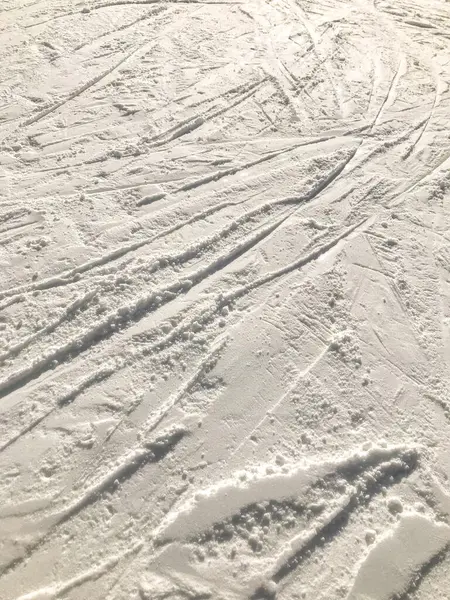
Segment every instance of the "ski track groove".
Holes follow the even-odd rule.
[[[410,600],[415,597],[412,595],[419,589],[423,581],[432,574],[434,568],[436,567],[447,559],[450,548],[450,543],[440,552],[434,556],[420,568],[407,590],[400,596],[396,595],[392,600]]]
[[[323,527],[318,530],[314,529],[311,534],[292,555],[286,558],[283,563],[274,574],[272,578],[277,584],[293,573],[309,555],[320,545],[331,542],[338,535],[340,531],[347,523],[351,515],[359,506],[358,496],[364,494],[364,503],[366,504],[375,494],[380,493],[382,483],[388,484],[392,477],[403,477],[408,476],[415,467],[415,464],[417,456],[413,455],[414,460],[411,464],[401,465],[389,463],[382,463],[378,472],[372,475],[373,479],[369,479],[361,485],[361,489],[356,489],[354,493],[348,496],[345,502],[334,511],[329,514]],[[321,538],[325,538],[324,542]]]
[[[160,147],[187,135],[199,128],[207,122],[212,120],[237,106],[253,96],[258,90],[269,79],[266,77],[261,80],[243,87],[239,92],[237,99],[230,102],[227,106],[213,110],[207,111],[206,113],[195,116],[173,127],[166,131],[156,135],[149,140],[149,147],[155,148]]]
[[[273,223],[263,227],[243,242],[238,243],[234,248],[205,267],[194,272],[163,289],[157,289],[133,304],[123,306],[88,330],[46,355],[36,360],[29,366],[15,372],[0,382],[0,397],[3,397],[18,389],[32,380],[38,378],[56,363],[58,365],[88,350],[91,346],[109,338],[124,326],[142,318],[155,309],[202,282],[206,278],[222,270],[243,254],[250,250],[286,222],[298,210],[294,208]],[[247,212],[241,217],[233,221],[218,233],[198,243],[174,256],[167,256],[164,260],[170,264],[178,264],[191,260],[215,245],[237,229],[240,222],[246,223],[259,214],[264,214],[279,205],[302,204],[311,201],[324,191],[343,171],[356,150],[351,155],[332,170],[330,174],[303,196],[294,196],[273,201]],[[314,252],[305,258],[306,262],[298,262],[301,267],[320,256],[322,251],[318,254]],[[344,233],[343,237],[349,235],[362,222]],[[325,244],[323,252],[335,245],[332,241],[331,246]],[[291,267],[286,267],[282,272],[287,274]],[[265,275],[264,282],[271,281]],[[156,264],[162,263],[160,257]],[[157,297],[162,299],[157,303]]]
[[[136,555],[142,550],[143,544],[140,540],[133,544],[131,548],[119,555],[113,556],[97,566],[87,570],[83,573],[61,583],[41,589],[35,591],[30,594],[26,594],[16,598],[16,600],[38,600],[43,597],[47,600],[56,600],[77,588],[81,587],[85,583],[95,581],[105,575],[120,563],[125,558]]]
[[[172,344],[184,333],[190,331],[193,323],[199,322],[204,325],[211,321],[217,314],[218,309],[232,303],[260,287],[307,265],[311,262],[316,260],[333,248],[340,242],[366,224],[367,219],[364,220],[350,227],[334,239],[284,268],[270,273],[257,279],[250,285],[242,286],[231,292],[220,296],[210,309],[201,315],[194,315],[187,323],[183,322],[161,340],[157,341],[149,346],[144,346],[135,357],[152,355],[154,352],[159,353]],[[73,402],[79,394],[85,391],[95,384],[107,379],[119,369],[125,367],[125,362],[120,368],[118,364],[113,368],[107,368],[95,371],[69,392],[57,400],[56,405],[35,420],[0,446],[0,452],[7,448],[23,436],[30,432],[57,409],[65,406]]]
[[[143,47],[149,44],[146,42],[129,52],[116,63],[98,75],[92,78],[82,86],[74,90],[67,96],[63,99],[42,110],[37,114],[25,120],[22,124],[22,128],[37,123],[46,117],[87,91],[91,88],[99,83],[104,79],[111,74],[129,59],[142,49]]]
[[[68,320],[79,311],[86,307],[98,291],[94,290],[78,298],[67,307],[60,316],[52,322],[26,338],[21,342],[9,348],[7,351],[0,355],[0,365],[10,358],[15,357],[23,350],[27,348],[31,344],[43,336],[54,332],[60,325]]]
[[[219,309],[232,303],[260,287],[292,272],[316,260],[366,223],[365,219],[345,231],[328,243],[284,268],[259,278],[250,285],[241,287],[225,295],[221,295],[209,310],[200,315],[195,315],[185,323],[183,322],[162,339],[151,344],[144,346],[134,358],[135,360],[140,356],[144,357],[155,353],[159,353],[174,343],[182,334],[190,331],[194,323],[205,325],[215,318]],[[95,371],[69,392],[57,400],[56,405],[40,416],[0,446],[0,451],[4,450],[28,433],[33,431],[37,426],[57,409],[65,406],[73,402],[79,394],[87,390],[93,385],[106,380],[127,364],[125,361],[120,367],[117,363],[114,368],[106,368]],[[131,410],[135,409],[134,405]]]
[[[104,477],[89,487],[72,503],[60,510],[50,514],[50,524],[43,535],[37,537],[26,546],[24,554],[14,559],[0,567],[0,576],[4,576],[21,565],[26,561],[30,559],[32,555],[46,543],[56,528],[64,524],[101,498],[107,492],[111,493],[117,490],[119,485],[127,481],[148,463],[158,463],[164,459],[188,433],[186,427],[175,426],[153,440],[148,441],[128,452],[119,464],[111,469]]]
[[[116,368],[107,367],[96,371],[82,380],[68,392],[57,398],[54,405],[11,437],[0,445],[0,452],[2,452],[24,436],[31,432],[46,419],[53,414],[59,409],[63,408],[73,403],[79,395],[94,385],[106,380],[116,372]]]
[[[157,15],[166,10],[165,6],[161,6],[150,12],[140,17],[128,24],[123,25],[117,29],[111,30],[102,34],[91,40],[83,43],[75,47],[73,51],[77,52],[83,48],[90,46],[96,43],[101,39],[105,37],[112,36],[117,33],[124,31],[137,24],[143,23],[152,17]]]
[[[147,315],[149,311],[154,310],[176,298],[179,294],[185,292],[200,283],[207,277],[226,267],[269,235],[285,221],[287,217],[283,217],[273,224],[262,228],[261,232],[255,234],[247,241],[238,245],[224,257],[219,258],[206,267],[189,276],[189,279],[182,279],[163,289],[157,289],[137,302],[133,305],[126,305],[114,312],[101,322],[48,354],[38,359],[31,365],[9,376],[0,383],[0,397],[7,395],[40,376],[53,366],[54,362],[58,364],[74,358],[94,345],[107,339],[116,333],[117,325],[135,322]],[[196,254],[190,257],[194,258]]]
[[[144,424],[144,429],[148,432],[153,432],[169,414],[174,408],[178,406],[181,402],[211,369],[219,359],[230,340],[226,338],[218,341],[204,359],[201,360],[193,375],[183,384],[179,390],[175,393],[156,411],[149,418]],[[136,403],[131,405],[125,412],[123,416],[114,427],[105,439],[106,444],[116,432],[123,424],[125,419],[140,406],[142,397]]]
[[[70,284],[78,281],[78,276],[88,271],[111,262],[154,242],[198,221],[206,218],[226,208],[243,204],[245,200],[229,201],[223,202],[206,210],[197,213],[191,217],[172,226],[146,239],[116,249],[103,256],[91,260],[70,270],[43,280],[39,280],[30,284],[5,290],[0,292],[0,299],[12,296],[20,295],[37,290],[44,290]],[[334,138],[325,137],[299,144],[289,148],[273,153],[251,162],[222,171],[187,184],[177,189],[174,193],[189,191],[211,182],[215,182],[226,176],[232,175],[275,158],[305,145],[318,144]],[[154,201],[156,197],[152,196],[150,201],[141,200],[136,204],[140,206]],[[332,180],[325,179],[324,184],[328,185]],[[343,170],[338,167],[339,173]],[[164,193],[159,196],[164,197]],[[317,193],[323,190],[319,189]]]

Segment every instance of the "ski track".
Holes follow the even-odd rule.
[[[449,392],[450,336],[449,224],[450,5],[440,0],[391,4],[385,0],[176,1],[142,0],[30,1],[5,0],[0,10],[2,49],[0,100],[0,596],[1,600],[104,599],[331,600],[433,600],[450,590]]]

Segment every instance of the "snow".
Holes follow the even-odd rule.
[[[114,0],[2,0],[0,7],[0,472],[0,600],[51,599],[83,600],[162,599],[269,600],[433,600],[450,598],[450,273],[449,3],[439,0],[387,2],[383,0]]]

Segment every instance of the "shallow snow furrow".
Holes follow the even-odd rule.
[[[205,325],[218,316],[219,312],[226,306],[231,305],[236,301],[258,288],[298,269],[309,264],[333,248],[341,241],[350,235],[365,223],[367,219],[349,228],[326,244],[319,247],[309,254],[295,261],[288,266],[260,277],[245,286],[238,287],[230,292],[220,294],[210,308],[195,316],[185,323],[183,322],[162,340],[141,349],[142,353],[148,355],[165,348],[183,333],[190,331],[194,323]],[[267,228],[254,239],[243,242],[235,251],[239,256],[248,249],[258,243],[288,219],[291,215],[289,214],[278,223]],[[228,253],[216,260],[212,268],[221,269],[227,266],[235,258]]]
[[[243,241],[235,243],[234,247],[206,265],[178,280],[164,288],[158,288],[130,304],[124,305],[108,315],[90,329],[61,345],[56,349],[35,360],[30,366],[23,368],[0,381],[0,397],[8,394],[41,375],[50,368],[76,356],[98,343],[109,338],[121,329],[142,318],[150,311],[155,310],[200,283],[206,278],[220,271],[270,235],[291,217],[297,209],[287,210],[274,222],[258,228]],[[254,217],[270,215],[272,211],[280,206],[301,205],[314,199],[340,175],[356,151],[355,150],[323,179],[311,186],[310,190],[305,195],[278,199],[259,206],[236,219],[217,233],[203,240],[178,254],[159,257],[155,262],[153,269],[149,264],[148,271],[153,272],[159,269],[161,264],[178,266],[195,258],[212,248],[216,248],[219,243],[237,232],[240,225],[253,222]],[[334,241],[301,260],[275,274],[266,275],[263,282],[253,282],[250,287],[254,288],[292,270],[315,260],[324,252],[355,230],[355,226]]]
[[[423,127],[427,120],[427,116],[413,125],[405,128],[406,130],[392,138],[385,137],[385,139],[380,142],[375,144],[373,149],[368,152],[361,160],[352,167],[348,174],[350,175],[354,172],[360,171],[364,167],[369,164],[374,159],[385,156],[388,151],[404,144],[410,140],[412,135]],[[412,190],[412,186],[411,188],[400,193],[402,197],[410,191]],[[398,197],[398,193],[393,192],[394,199]]]
[[[333,458],[326,462],[294,467],[271,475],[257,473],[246,482],[226,481],[199,494],[169,515],[155,536],[158,543],[166,543],[178,540],[189,540],[208,529],[216,523],[229,518],[238,511],[248,506],[269,500],[280,501],[291,498],[299,498],[312,486],[331,477],[341,475],[350,481],[370,471],[373,476],[373,469],[381,468],[380,476],[386,476],[386,469],[390,473],[400,468],[408,471],[417,464],[418,455],[417,451],[403,446],[388,448],[377,448],[349,455],[341,459]]]
[[[325,517],[324,522],[318,531],[315,527],[312,533],[305,541],[301,540],[299,546],[295,543],[290,542],[289,556],[285,556],[277,561],[277,569],[272,578],[277,583],[292,573],[300,565],[302,561],[310,555],[318,545],[332,541],[339,533],[341,529],[347,522],[352,512],[362,505],[366,505],[374,495],[382,492],[382,486],[388,486],[394,481],[398,482],[404,477],[409,476],[416,465],[416,455],[408,458],[406,462],[399,462],[395,460],[383,463],[376,469],[368,472],[366,478],[359,482],[354,491],[340,508]]]
[[[117,460],[106,473],[101,475],[98,480],[82,490],[73,501],[67,501],[67,506],[49,513],[43,520],[43,527],[44,533],[38,533],[31,542],[26,545],[21,555],[0,566],[0,575],[3,576],[12,570],[18,567],[31,557],[33,553],[45,544],[53,534],[55,529],[64,524],[94,503],[100,500],[107,493],[114,493],[119,487],[132,477],[148,463],[157,463],[165,458],[183,438],[190,431],[184,426],[174,426],[152,439],[145,440],[137,447],[129,451]]]
[[[12,288],[0,292],[0,299],[12,296],[20,295],[37,290],[44,290],[67,285],[78,281],[80,275],[93,269],[103,266],[156,241],[172,234],[187,226],[191,225],[227,208],[240,205],[246,202],[247,198],[242,199],[225,201],[198,212],[186,219],[175,222],[173,226],[166,228],[150,237],[118,248],[106,254],[82,264],[72,269],[51,277],[25,285]],[[248,217],[260,210],[278,204],[299,202],[311,200],[342,171],[346,163],[335,168],[330,174],[317,184],[312,186],[311,190],[303,196],[281,198],[267,203],[260,208],[255,209],[252,213],[247,213]]]
[[[3,442],[0,442],[0,452],[1,452],[29,433],[30,433],[46,419],[55,413],[55,411],[69,405],[76,400],[79,395],[87,390],[94,385],[98,384],[105,381],[115,373],[117,369],[116,367],[103,367],[84,378],[78,382],[67,392],[56,398],[54,405],[49,409],[47,409],[41,414],[30,422],[16,433]]]
[[[75,47],[72,51],[76,52],[87,46],[93,45],[103,38],[108,36],[112,36],[117,33],[121,32],[132,27],[137,24],[141,24],[152,17],[157,15],[167,10],[167,7],[163,6],[158,6],[144,15],[136,19],[130,23],[125,24],[115,29],[106,32],[101,34],[95,38],[81,44]],[[94,9],[98,7],[92,7],[91,10],[96,10]]]
[[[153,432],[169,414],[173,409],[179,405],[192,390],[212,369],[221,356],[228,343],[227,337],[215,343],[211,350],[204,359],[202,359],[195,371],[191,376],[181,387],[178,391],[167,399],[156,412],[150,415],[143,425],[143,429],[147,432]]]
[[[34,430],[38,426],[48,417],[55,411],[55,407],[51,407],[53,408],[47,410],[38,417],[33,420],[26,426],[18,432],[5,441],[0,444],[0,452],[2,452],[12,445],[21,438]]]
[[[0,15],[1,14],[13,11],[17,11],[26,9],[43,2],[43,0],[35,0],[31,2],[23,4],[19,6],[12,6],[11,8],[7,8],[0,11]]]
[[[405,57],[401,55],[396,71],[391,80],[387,93],[376,114],[371,127],[371,132],[373,133],[375,129],[379,124],[382,117],[383,113],[388,106],[393,103],[395,96],[395,91],[398,84],[401,78],[405,74],[407,67],[407,62]]]
[[[318,247],[306,255],[301,257],[290,264],[278,270],[265,274],[254,281],[240,287],[224,295],[223,300],[224,303],[233,302],[253,290],[261,286],[271,282],[298,269],[308,265],[310,263],[317,260],[323,255],[331,250],[340,242],[344,240],[359,229],[364,227],[369,220],[366,218],[346,229],[340,234],[324,244]]]
[[[62,14],[58,14],[48,19],[47,19],[30,24],[26,24],[22,26],[25,29],[29,29],[42,25],[49,23],[55,22],[55,21],[66,18],[75,14],[78,14],[73,11],[69,11]]]
[[[408,195],[412,192],[421,184],[426,181],[433,176],[441,169],[450,158],[450,152],[445,152],[444,156],[439,158],[436,162],[425,174],[420,176],[414,181],[403,191],[399,194],[396,194],[391,200],[389,206],[394,207],[404,202]]]
[[[176,4],[203,4],[207,5],[209,4],[216,5],[214,4],[220,5],[224,4],[227,5],[240,4],[240,1],[224,0],[113,0],[113,1],[104,3],[97,6],[93,6],[91,10],[111,7],[129,5],[136,6],[163,3],[164,2]]]
[[[79,297],[66,308],[59,317],[36,332],[15,345],[9,347],[8,350],[0,355],[0,365],[5,362],[5,361],[17,356],[20,352],[44,336],[54,332],[59,326],[73,318],[79,311],[83,311],[89,304],[92,299],[96,296],[97,290],[93,290],[81,297]]]
[[[98,481],[82,492],[82,494],[72,503],[68,507],[63,509],[58,517],[57,523],[61,524],[74,516],[91,504],[97,501],[101,496],[107,492],[113,491],[136,474],[145,465],[150,462],[158,462],[164,458],[189,431],[184,427],[174,427],[173,429],[159,436],[155,439],[151,440],[127,454],[124,458]],[[147,430],[143,428],[144,434],[151,433],[154,428]]]
[[[15,234],[19,228],[20,229],[28,228],[32,225],[38,222],[39,221],[29,221],[29,222],[12,225],[9,227],[3,229],[0,233],[7,233],[13,231],[14,231]],[[0,245],[4,244],[12,238],[0,238]]]
[[[116,63],[98,75],[94,77],[80,87],[74,90],[63,99],[42,110],[37,114],[27,119],[22,123],[22,127],[26,127],[39,121],[68,103],[99,83],[117,69],[130,58],[142,49],[143,45],[141,45],[128,52]]]
[[[192,375],[181,385],[179,389],[166,400],[158,409],[154,410],[144,422],[141,428],[148,434],[152,432],[166,419],[173,409],[179,406],[189,395],[192,391],[213,368],[221,356],[228,343],[228,338],[216,340],[206,356],[200,361]],[[140,405],[143,398],[141,397],[136,402],[131,404],[124,412],[123,416],[111,430],[105,438],[105,443],[109,441],[112,437],[121,427],[125,421],[125,417],[129,417]]]
[[[430,112],[423,125],[421,129],[419,134],[410,147],[405,153],[403,157],[404,160],[407,160],[416,149],[418,145],[422,139],[434,115],[437,105],[439,101],[439,90],[436,84],[435,94],[432,106]]]
[[[23,302],[25,300],[25,296],[22,294],[17,294],[19,295],[15,295],[4,302],[0,304],[0,312],[3,311],[10,306]]]
[[[382,537],[369,552],[360,564],[354,580],[354,584],[346,600],[358,600],[369,595],[377,600],[405,600],[411,598],[422,582],[446,556],[450,543],[450,527],[442,522],[437,522],[419,513],[412,512],[399,518],[399,522]],[[373,572],[383,573],[383,577],[374,582]]]
[[[180,220],[170,227],[166,228],[150,237],[115,249],[108,253],[84,263],[72,269],[51,277],[22,286],[13,288],[0,292],[0,298],[19,295],[36,290],[44,290],[71,284],[79,280],[79,276],[97,267],[103,266],[121,258],[131,252],[138,250],[143,247],[172,234],[183,228],[193,224],[227,208],[241,204],[247,200],[234,200],[223,202],[217,205],[213,205],[209,209],[203,210],[184,220]]]
[[[226,267],[243,254],[251,249],[281,226],[293,211],[289,211],[289,215],[284,215],[272,224],[257,228],[256,232],[235,245],[231,251],[221,255],[207,265],[189,274],[186,279],[178,279],[173,283],[163,288],[157,288],[132,303],[124,305],[98,322],[92,327],[79,334],[50,352],[36,359],[27,367],[23,368],[8,376],[0,382],[0,398],[25,385],[32,380],[39,377],[51,368],[72,359],[93,346],[111,337],[123,328],[141,319],[151,311],[155,310],[199,284],[206,278],[215,274]],[[177,264],[180,260],[190,260],[198,255],[202,250],[210,248],[211,244],[223,237],[219,235],[201,243],[198,247],[194,247],[174,257],[173,263]],[[233,223],[228,229],[228,233],[235,231],[236,227]]]
[[[214,109],[214,107],[201,114],[193,117],[184,122],[174,127],[151,138],[148,143],[150,147],[159,147],[186,135],[199,128],[207,122],[212,120],[237,106],[253,96],[258,90],[267,80],[267,77],[242,87],[236,94],[237,98],[228,102],[226,106]]]
[[[272,598],[271,585],[275,584],[280,591],[286,580],[312,556],[317,549],[325,547],[339,537],[354,513],[367,510],[372,498],[384,492],[386,488],[409,476],[417,468],[418,451],[404,446],[388,448],[374,448],[342,458],[332,457],[323,463],[315,462],[301,466],[287,466],[283,469],[272,469],[272,474],[267,474],[263,468],[244,479],[237,473],[235,479],[228,480],[196,493],[194,497],[175,506],[155,533],[155,542],[163,551],[156,560],[157,570],[164,572],[164,557],[171,544],[188,543],[208,544],[215,540],[222,544],[232,544],[235,537],[244,535],[248,523],[262,522],[267,525],[280,509],[293,515],[295,535],[278,544],[277,550],[271,545],[269,567],[246,586],[246,592],[238,596],[256,599]],[[268,528],[266,535],[270,538],[278,536]],[[307,511],[308,505],[315,507],[312,513]]]
[[[295,261],[288,266],[277,271],[270,272],[266,275],[262,276],[245,286],[241,286],[229,292],[219,294],[209,306],[185,321],[183,321],[168,334],[160,340],[141,347],[139,354],[143,356],[153,355],[164,350],[185,334],[191,333],[194,326],[198,326],[205,327],[219,317],[224,307],[228,307],[233,305],[237,301],[258,288],[278,279],[318,259],[324,254],[332,249],[341,241],[349,236],[359,228],[365,225],[366,219],[362,222],[350,227],[341,234],[325,244],[317,248],[309,254]],[[139,343],[143,342],[143,336],[139,334]]]
[[[184,131],[200,119],[204,119],[205,115],[214,114],[217,110],[217,101],[222,101],[230,96],[235,97],[239,99],[243,97],[248,93],[259,87],[266,79],[259,80],[235,86],[216,96],[206,98],[196,103],[190,104],[191,108],[198,106],[203,106],[208,103],[214,103],[212,107],[205,109],[204,111],[189,117],[178,122],[171,127],[148,138],[148,142],[155,142],[163,138],[167,139],[174,135],[178,136],[178,132]]]
[[[209,183],[218,181],[224,177],[232,176],[246,170],[278,157],[279,156],[294,151],[303,146],[309,146],[315,144],[320,144],[329,140],[334,139],[334,137],[321,137],[316,139],[303,142],[292,147],[268,154],[254,161],[247,163],[221,171],[218,171],[202,178],[185,184],[172,193],[177,193],[183,191],[187,191],[195,189]],[[137,203],[142,204],[143,202]]]
[[[107,363],[112,362],[113,366],[104,366],[100,367],[73,385],[67,386],[69,389],[55,399],[51,408],[47,409],[17,432],[0,444],[0,452],[19,440],[23,436],[30,433],[46,419],[54,414],[59,409],[66,407],[76,400],[79,395],[86,392],[94,386],[106,382],[111,376],[116,375],[122,370],[142,359],[157,352],[156,357],[166,349],[183,339],[187,339],[187,334],[191,333],[200,323],[203,327],[221,314],[214,302],[211,309],[202,311],[198,314],[194,312],[193,316],[184,321],[170,333],[161,335],[161,330],[158,325],[153,332],[159,340],[149,345],[139,339],[140,350],[132,352],[129,356],[125,350],[112,361],[106,358]],[[226,343],[226,339],[217,342],[218,346],[214,344],[211,352],[202,360],[196,373],[181,393],[180,399],[187,394],[192,385],[196,384],[208,370],[210,366],[219,356]],[[126,406],[123,412],[124,417],[128,416],[141,404],[142,396],[137,401]],[[125,418],[121,418],[111,430],[106,439],[106,442],[123,423]],[[158,415],[166,413],[158,411]],[[138,336],[134,336],[137,341]]]
[[[0,215],[0,234],[7,233],[10,231],[24,227],[30,225],[39,221],[39,219],[29,220],[32,215],[30,210],[24,208],[7,212]],[[23,218],[28,216],[28,219],[24,221]]]
[[[438,552],[422,565],[414,573],[409,586],[401,596],[395,595],[394,594],[393,599],[398,600],[410,600],[415,597],[412,595],[419,590],[422,582],[432,575],[434,569],[448,558],[448,554],[450,550],[450,543],[448,543],[444,549]]]
[[[68,580],[56,583],[53,585],[38,589],[32,592],[17,597],[16,600],[57,600],[68,593],[80,587],[86,583],[93,582],[104,576],[120,563],[124,559],[138,554],[143,547],[143,542],[137,541],[129,549],[118,555],[111,556],[111,557],[97,566],[90,568],[84,572]]]

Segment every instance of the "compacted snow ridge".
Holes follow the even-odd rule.
[[[450,600],[450,1],[437,0],[0,0],[0,600]]]

